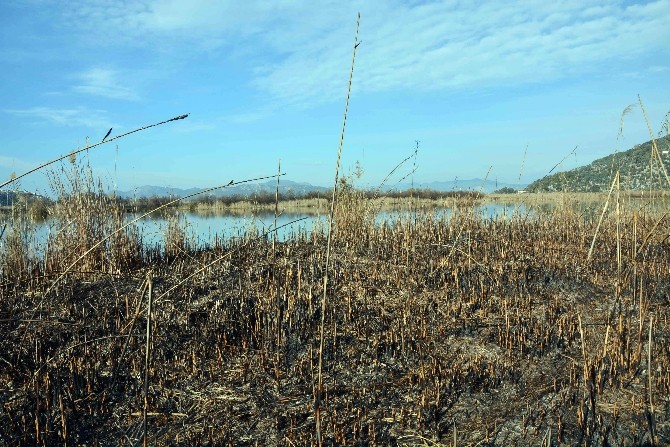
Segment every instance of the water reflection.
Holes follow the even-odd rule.
[[[191,246],[206,248],[231,239],[264,235],[270,240],[274,235],[274,213],[266,211],[261,212],[239,211],[233,213],[193,212],[175,211],[171,210],[167,212],[152,214],[134,224],[142,236],[144,245],[148,248],[160,248],[164,246],[170,220],[178,219]],[[481,203],[473,207],[433,207],[414,209],[407,208],[383,209],[377,212],[374,220],[377,225],[406,222],[410,219],[415,220],[428,216],[435,220],[448,220],[459,214],[484,219],[495,219],[527,218],[551,213],[560,208],[555,202],[540,202],[531,205],[517,202],[518,203]],[[327,232],[327,209],[320,208],[283,211],[277,217],[277,240],[282,241],[299,236],[309,237],[313,231]],[[32,253],[41,253],[46,245],[47,238],[59,231],[60,223],[53,220],[47,220],[40,222],[21,222],[21,233],[25,238]],[[603,203],[576,202],[571,209],[587,219],[597,219],[602,211]],[[12,217],[8,215],[0,216],[0,226],[7,222],[5,233],[0,243],[0,248],[4,245],[12,226]],[[139,214],[128,213],[126,217],[128,223],[140,215]],[[614,209],[614,203],[610,203],[610,210]]]
[[[266,235],[267,239],[274,237],[275,216],[273,212],[243,213],[207,213],[172,211],[166,213],[158,213],[147,216],[134,224],[140,232],[145,246],[153,248],[164,246],[170,220],[177,219],[184,230],[188,239],[194,246],[206,248],[231,239]],[[468,212],[485,219],[509,218],[515,215],[526,215],[532,212],[530,208],[522,204],[485,203],[472,207],[457,209],[446,207],[424,208],[416,210],[403,209],[383,210],[376,213],[375,224],[387,223],[392,224],[399,221],[405,221],[409,218],[416,219],[429,215],[436,220],[449,219],[456,213]],[[282,212],[276,217],[277,239],[282,241],[299,236],[309,237],[314,229],[327,232],[327,216],[323,208],[320,213],[310,210],[303,212]],[[40,222],[23,222],[21,227],[32,253],[42,253],[49,236],[58,232],[60,223],[51,218]],[[0,225],[8,223],[5,237],[12,224],[10,217],[6,216],[0,221]],[[138,218],[140,214],[130,213],[125,216],[128,222]]]
[[[248,209],[237,209],[232,212],[216,212],[212,209],[204,209],[203,212],[170,211],[152,214],[134,224],[142,236],[144,245],[148,248],[164,247],[166,234],[170,219],[178,218],[192,246],[206,248],[231,239],[256,236],[274,237],[273,227],[275,218],[272,211],[253,212]],[[505,203],[480,203],[475,206],[458,206],[426,207],[410,210],[405,203],[395,208],[383,208],[376,213],[374,221],[378,225],[416,220],[428,215],[435,220],[450,219],[458,214],[487,219],[525,218],[550,214],[565,207],[591,221],[598,220],[603,210],[604,201],[583,201],[576,200],[563,202],[555,201],[538,201],[532,204],[519,202]],[[0,240],[0,249],[4,249],[8,236],[16,230],[25,241],[30,253],[38,255],[43,252],[48,237],[60,230],[61,223],[54,220],[31,221],[6,213],[0,215],[0,230],[3,234]],[[298,236],[309,237],[313,231],[327,232],[327,207],[289,209],[281,212],[277,218],[277,240],[282,241]],[[621,206],[629,212],[650,212],[669,209],[667,200],[630,199],[622,201]],[[612,213],[616,206],[615,199],[611,198],[608,211]],[[129,213],[125,216],[128,222],[138,217],[138,214]]]
[[[413,220],[428,216],[435,220],[450,219],[455,215],[459,213],[466,214],[484,219],[506,219],[518,216],[524,217],[534,213],[533,208],[521,203],[483,203],[472,207],[447,207],[421,208],[417,210],[404,209],[386,210],[378,212],[375,219],[376,224],[380,225],[383,223],[392,223],[400,221],[406,221],[411,218]]]
[[[274,213],[249,214],[245,215],[235,214],[207,214],[184,212],[176,216],[185,229],[187,236],[199,247],[210,247],[221,241],[253,235],[261,235],[268,233],[267,238],[275,236],[273,230],[275,222]],[[318,215],[292,212],[279,214],[276,219],[277,231],[277,240],[283,241],[294,237],[300,233],[309,234]],[[157,217],[139,223],[145,244],[163,246],[168,224],[168,217]]]

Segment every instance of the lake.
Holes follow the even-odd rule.
[[[192,212],[170,211],[169,216],[164,214],[150,215],[135,223],[142,235],[144,243],[148,247],[163,247],[169,220],[177,217],[184,227],[189,238],[198,247],[204,248],[215,245],[217,241],[243,237],[247,234],[255,232],[260,235],[266,232],[268,238],[273,237],[274,213],[265,211],[246,214],[204,214]],[[277,240],[283,241],[301,234],[309,236],[315,225],[327,229],[327,213],[281,212],[277,219]],[[485,203],[476,206],[474,212],[484,218],[507,218],[516,213],[524,216],[534,211],[522,204],[501,204]],[[58,231],[58,222],[50,220],[31,224],[27,231],[30,251],[39,256],[45,246],[48,235]],[[411,211],[399,209],[379,211],[374,221],[380,225],[385,222],[392,223],[409,218]],[[438,219],[448,219],[453,215],[454,209],[445,207],[436,207],[411,212],[413,218],[429,214]],[[126,216],[129,222],[140,215],[131,213]],[[5,237],[0,240],[0,246],[4,245]],[[6,220],[8,216],[1,216]],[[0,225],[7,222],[0,221]]]

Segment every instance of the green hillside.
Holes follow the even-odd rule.
[[[615,172],[619,168],[622,189],[631,191],[640,190],[648,190],[650,186],[650,161],[652,150],[652,142],[648,141],[623,152],[619,152],[596,160],[588,165],[571,170],[548,175],[532,183],[525,189],[529,192],[549,192],[558,191],[581,192],[600,192],[609,190]],[[666,169],[670,169],[670,136],[667,135],[656,140],[657,145]],[[667,187],[662,170],[658,162],[654,160],[652,175],[654,180],[653,189]],[[659,183],[659,179],[663,179],[663,183]]]

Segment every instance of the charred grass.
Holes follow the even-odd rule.
[[[586,258],[598,222],[560,206],[553,213],[485,220],[466,207],[441,220],[428,213],[376,226],[365,197],[350,192],[339,199],[330,273],[323,359],[322,431],[325,445],[662,445],[670,443],[670,286],[668,224],[663,215],[643,212],[618,217],[622,261],[617,263],[617,217],[607,214],[600,227],[591,261]],[[275,244],[267,237],[225,241],[212,250],[198,251],[176,237],[180,249],[149,254],[141,251],[132,235],[104,245],[88,262],[53,285],[69,263],[68,252],[81,252],[88,230],[112,219],[92,220],[81,227],[63,210],[63,226],[75,231],[44,261],[23,264],[13,257],[4,264],[0,303],[0,443],[7,445],[134,445],[141,443],[147,314],[147,272],[151,270],[153,295],[147,401],[149,443],[157,445],[315,445],[314,400],[326,236],[318,231]],[[114,217],[114,209],[96,211]]]

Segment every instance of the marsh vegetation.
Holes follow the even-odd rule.
[[[84,167],[73,165],[66,175],[53,178],[62,195],[47,210],[59,227],[49,235],[45,256],[36,259],[26,248],[25,220],[16,214],[2,237],[0,300],[0,394],[1,398],[0,439],[4,445],[134,445],[142,440],[145,413],[149,443],[157,445],[316,445],[314,408],[322,298],[328,299],[324,330],[321,429],[325,445],[662,445],[670,442],[670,226],[665,205],[620,200],[603,214],[579,212],[579,195],[555,195],[549,212],[482,218],[472,197],[464,197],[449,215],[437,215],[412,204],[412,196],[401,200],[416,212],[378,223],[379,202],[348,186],[336,195],[330,280],[323,294],[327,229],[322,226],[276,242],[271,231],[226,239],[206,249],[193,246],[178,218],[171,223],[164,250],[148,250],[135,226],[126,226],[122,207],[109,199]]]
[[[330,210],[328,223],[281,240],[274,236],[280,225],[222,240],[206,248],[193,244],[182,220],[172,214],[161,250],[146,245],[135,223],[182,201],[170,199],[128,222],[125,207],[108,196],[87,165],[76,162],[75,154],[137,131],[188,117],[184,115],[81,148],[49,176],[57,197],[44,211],[54,222],[42,257],[31,252],[28,213],[14,212],[2,229],[0,272],[0,443],[13,446],[96,445],[319,445],[480,446],[535,445],[670,445],[670,228],[667,195],[647,195],[641,203],[625,199],[617,171],[600,212],[580,205],[583,195],[555,194],[547,212],[484,216],[477,210],[479,196],[452,197],[452,213],[435,214],[418,193],[392,199],[410,212],[378,221],[384,203],[354,187],[350,177],[338,177],[346,107],[332,197],[320,198]],[[281,215],[276,193],[273,216]]]

